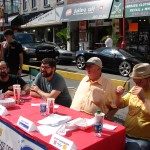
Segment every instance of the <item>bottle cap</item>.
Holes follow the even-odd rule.
[[[95,111],[99,114],[101,113],[101,110],[99,110]]]

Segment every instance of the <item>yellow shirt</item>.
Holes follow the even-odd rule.
[[[115,99],[116,101],[115,92],[115,88],[113,82],[109,79],[102,75],[101,76],[97,81],[93,82],[91,80],[90,81],[88,76],[85,76],[80,83],[76,92],[72,103],[71,108],[76,110],[81,111],[94,115],[94,114],[98,108],[99,109],[106,114],[108,113],[110,107],[111,108],[116,108],[116,106]]]
[[[139,138],[144,139],[146,139],[150,141],[150,115],[146,109],[143,103],[136,95],[132,95],[130,92],[123,97],[123,101],[122,105],[123,107],[128,106],[129,106],[129,111],[127,115],[125,123],[127,135],[131,137]],[[150,99],[150,90],[149,92],[145,92],[146,97],[149,99]]]

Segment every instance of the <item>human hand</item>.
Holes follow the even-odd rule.
[[[17,75],[20,76],[21,76],[22,72],[21,68],[20,70],[19,68]]]
[[[123,86],[117,86],[116,91],[117,96],[118,95],[122,95],[124,93],[125,89]]]
[[[131,92],[133,95],[137,95],[137,96],[140,100],[144,102],[145,100],[145,95],[143,90],[144,89],[138,86],[134,86]]]
[[[36,85],[32,85],[30,88],[31,91],[38,92],[38,90],[40,90],[38,86]]]
[[[13,96],[14,94],[14,92],[9,90],[4,93],[5,97]]]

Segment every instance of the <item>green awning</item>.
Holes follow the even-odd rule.
[[[126,13],[125,17],[127,18],[131,17],[135,17],[150,16],[150,0],[126,0],[126,4],[125,9],[126,7]],[[110,12],[110,16],[111,20],[113,18],[122,18],[123,16],[123,0],[114,0],[112,7],[111,14]]]

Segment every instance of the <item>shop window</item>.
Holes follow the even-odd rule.
[[[27,0],[23,0],[23,11],[27,10]]]

